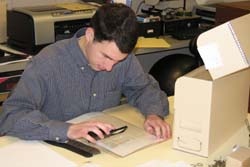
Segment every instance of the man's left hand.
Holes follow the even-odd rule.
[[[157,115],[152,115],[154,114],[147,116],[145,122],[144,121],[144,126],[145,130],[151,134],[155,135],[158,139],[168,140],[171,136],[171,130],[170,125]]]

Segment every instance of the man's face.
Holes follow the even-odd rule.
[[[96,71],[111,71],[114,66],[114,65],[118,63],[126,58],[128,54],[122,53],[119,49],[114,41],[106,41],[98,42],[93,40],[93,41],[87,43],[86,47],[85,48],[86,56],[92,69]]]
[[[95,40],[94,39],[94,30],[91,28],[87,28],[84,37],[80,39],[79,43],[81,48],[85,55],[91,68],[96,71],[111,71],[115,64],[116,64],[125,59],[128,55],[127,53],[122,53],[119,49],[114,41],[103,41],[99,42]]]

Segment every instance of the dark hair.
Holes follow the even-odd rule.
[[[130,53],[134,48],[136,44],[138,36],[138,25],[134,11],[129,7],[123,4],[119,3],[115,3],[111,4],[106,4],[102,6],[98,9],[94,15],[91,20],[91,26],[94,30],[95,34],[95,40],[99,42],[106,40],[109,41],[114,41],[122,53]]]

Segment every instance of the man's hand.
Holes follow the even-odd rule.
[[[171,130],[170,125],[159,117],[160,116],[155,115],[151,114],[153,115],[148,115],[145,120],[144,125],[145,130],[151,134],[155,135],[158,139],[168,140],[171,136]]]
[[[87,122],[83,122],[75,124],[70,125],[69,129],[68,130],[67,135],[69,139],[75,139],[84,138],[90,142],[95,143],[96,143],[96,141],[89,133],[89,132],[93,132],[101,139],[105,138],[103,132],[108,135],[110,132],[110,130],[115,129],[113,128],[115,127],[110,124],[97,121],[85,121]]]

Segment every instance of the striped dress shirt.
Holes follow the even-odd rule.
[[[144,72],[137,58],[133,54],[129,54],[125,60],[115,65],[111,72],[103,71],[97,72],[90,68],[87,60],[83,54],[78,43],[78,38],[84,34],[84,30],[79,30],[72,38],[59,41],[44,48],[38,55],[34,56],[32,60],[27,66],[20,80],[10,96],[3,104],[3,111],[0,115],[0,133],[30,140],[51,140],[63,142],[67,139],[67,132],[69,125],[66,121],[85,113],[101,111],[105,109],[119,105],[122,94],[127,97],[128,103],[138,108],[145,116],[149,114],[156,114],[163,117],[167,115],[169,111],[168,101],[164,92],[160,90],[157,82],[149,75]]]

